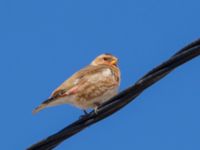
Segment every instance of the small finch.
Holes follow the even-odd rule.
[[[54,90],[50,97],[50,98],[43,102],[43,103],[33,110],[33,113],[36,113],[47,107],[63,104],[70,104],[75,106],[81,109],[86,113],[86,110],[90,108],[94,109],[96,113],[97,111],[99,106],[104,102],[109,100],[109,99],[117,94],[120,83],[120,71],[117,65],[118,61],[118,59],[114,56],[110,54],[102,54],[94,59],[91,63],[91,64],[72,75],[72,76],[61,84],[58,88]]]

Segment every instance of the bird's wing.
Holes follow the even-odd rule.
[[[90,65],[77,72],[73,75],[67,80],[60,85],[57,89],[53,91],[50,98],[56,98],[65,96],[70,95],[76,93],[78,87],[82,85],[82,84],[86,82],[93,76],[100,74],[104,70],[108,69],[108,66],[104,65],[101,65],[95,66]]]
[[[112,75],[113,73],[113,75],[116,73],[112,72],[112,68],[109,68],[109,66],[105,65],[92,66],[90,65],[81,70],[77,72],[64,82],[51,94],[50,98],[45,101],[40,105],[33,110],[33,113],[36,113],[43,109],[47,106],[52,102],[53,102],[58,98],[59,98],[71,95],[78,93],[82,96],[86,98],[86,99],[90,99],[94,96],[95,97],[100,95],[106,91],[109,88],[116,85],[115,80]],[[95,90],[91,88],[95,87],[101,91],[99,94],[99,92],[95,93],[95,91],[92,92],[92,94],[88,94],[87,96],[88,91]],[[119,83],[118,79],[117,81],[116,79],[117,84]]]

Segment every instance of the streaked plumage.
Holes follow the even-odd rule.
[[[45,101],[32,112],[34,113],[38,112],[41,110],[47,107],[62,104],[70,104],[82,109],[85,110],[89,108],[92,108],[96,110],[99,105],[108,100],[112,97],[117,94],[118,89],[120,82],[120,71],[118,67],[117,66],[118,59],[112,55],[110,54],[102,54],[92,61],[92,63],[88,66],[84,68],[77,72],[64,82],[55,90],[54,90],[49,99]]]

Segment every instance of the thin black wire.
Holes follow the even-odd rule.
[[[27,150],[50,150],[54,148],[62,142],[72,136],[76,134],[87,127],[111,115],[132,101],[138,96],[147,88],[151,86],[153,84],[158,81],[169,73],[176,68],[197,56],[200,55],[200,39],[196,40],[198,41],[195,41],[183,48],[174,55],[171,58],[160,65],[153,69],[140,79],[132,86],[121,92],[116,96],[112,98],[101,106],[100,106],[98,110],[98,114],[95,114],[92,110],[92,112],[84,116],[80,119],[71,124],[63,129],[57,133],[52,135],[28,148]]]

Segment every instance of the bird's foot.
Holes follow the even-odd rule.
[[[83,110],[84,114],[79,117],[79,119],[82,119],[83,118],[89,114],[86,110]]]
[[[98,112],[98,107],[95,107],[94,110],[94,112],[97,116]]]
[[[84,114],[86,115],[90,114],[85,110],[83,110]]]
[[[94,108],[94,112],[97,116],[98,112],[98,109],[101,104],[97,102],[93,104],[96,106]]]

